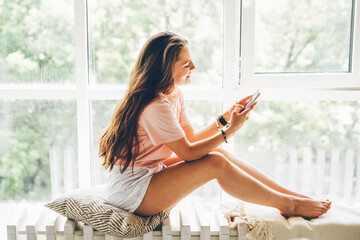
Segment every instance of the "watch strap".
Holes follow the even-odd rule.
[[[223,115],[219,115],[219,117],[217,118],[221,124],[225,127],[228,127],[229,125],[229,124],[223,117]]]

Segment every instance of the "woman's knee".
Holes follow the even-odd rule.
[[[222,148],[217,148],[212,151],[217,152],[223,154],[225,157],[227,153],[227,151]]]
[[[215,151],[214,152],[210,152],[207,156],[207,160],[209,164],[210,167],[211,165],[211,169],[214,170],[215,175],[217,176],[221,171],[218,170],[223,170],[230,166],[230,162],[229,161],[222,153]]]

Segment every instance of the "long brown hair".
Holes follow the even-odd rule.
[[[143,109],[155,98],[161,93],[166,94],[171,93],[174,88],[174,81],[172,75],[173,66],[179,59],[180,52],[188,42],[180,36],[170,32],[161,32],[151,37],[144,45],[140,52],[130,76],[128,89],[122,101],[117,104],[110,125],[102,136],[100,140],[99,156],[103,158],[103,166],[111,171],[116,160],[121,159],[120,168],[122,174],[132,161],[132,167],[134,167],[134,163],[139,151],[138,123],[139,117]],[[123,170],[121,166],[125,160]]]

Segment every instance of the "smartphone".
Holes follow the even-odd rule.
[[[248,108],[255,102],[258,97],[259,97],[260,93],[259,88],[253,95],[251,99],[249,100],[248,101],[245,106],[240,112],[240,113],[247,109]]]

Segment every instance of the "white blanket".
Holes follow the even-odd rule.
[[[227,218],[232,228],[236,228],[237,224],[242,224],[246,223],[248,226],[248,238],[251,240],[256,239],[273,240],[271,239],[284,240],[302,238],[318,240],[353,240],[360,239],[360,210],[354,207],[348,207],[339,204],[333,203],[331,209],[325,214],[316,219],[308,220],[301,217],[291,217],[287,219],[283,217],[277,209],[241,202],[236,203],[223,203],[222,210]]]

